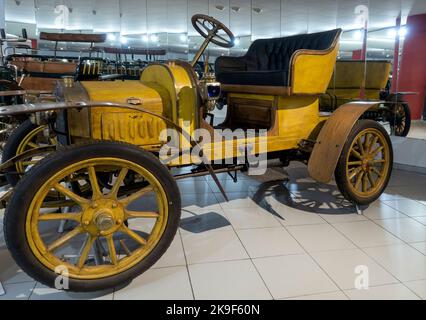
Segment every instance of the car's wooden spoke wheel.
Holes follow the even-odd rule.
[[[46,138],[43,133],[47,126],[38,126],[34,124],[29,120],[26,120],[13,131],[4,147],[2,158],[2,163],[4,163],[11,159],[28,151],[42,147],[53,146],[57,144],[56,138],[52,137]],[[8,181],[12,186],[16,185],[24,174],[47,154],[40,154],[24,160],[16,162],[14,166],[6,170],[6,177]]]
[[[71,277],[79,279],[93,279],[102,278],[117,274],[131,267],[145,257],[159,241],[167,223],[168,215],[166,196],[160,182],[145,169],[134,164],[120,159],[108,158],[110,159],[93,159],[81,162],[63,169],[44,184],[33,200],[27,218],[27,224],[26,235],[33,252],[45,266],[52,270],[63,264],[68,268]],[[77,210],[71,213],[43,213],[43,203],[52,189],[75,202]],[[73,229],[51,241],[43,240],[42,223],[62,220],[74,221]],[[149,185],[127,196],[119,197],[119,190],[129,172],[136,173],[148,181]],[[87,198],[82,197],[66,187],[66,183],[72,175],[79,174],[83,177],[82,172],[86,175],[91,187],[91,197]],[[133,211],[128,208],[131,203],[153,193],[155,194],[158,207],[158,211]],[[149,235],[142,235],[128,228],[125,223],[132,219],[152,219],[154,225]],[[109,252],[100,265],[91,265],[87,263],[89,255],[97,240],[101,240]],[[105,192],[99,187],[97,172],[103,168],[117,172],[112,190]],[[60,249],[70,245],[78,246],[76,238],[80,239],[81,250],[79,257],[72,262],[66,261],[57,254]],[[120,236],[124,238],[131,238],[134,243],[130,248],[117,240]],[[119,246],[123,249],[119,253]]]
[[[51,154],[39,162],[23,178],[15,190],[8,206],[5,221],[5,234],[8,247],[19,266],[33,278],[49,286],[54,286],[58,270],[65,270],[70,280],[70,291],[95,291],[109,288],[127,283],[153,265],[165,252],[173,239],[179,225],[180,217],[180,195],[176,183],[168,170],[151,154],[134,146],[111,142],[100,142],[86,145],[70,147]],[[108,184],[104,184],[108,175]]]
[[[44,145],[56,145],[56,140],[52,138],[49,138],[48,141],[40,141],[40,137],[47,126],[39,126],[35,128],[35,129],[28,133],[28,135],[24,137],[24,139],[20,142],[16,151],[16,155],[19,155],[27,151],[38,148]],[[16,166],[17,172],[20,174],[24,174],[27,168],[36,164],[40,160],[38,158],[22,161],[17,161]]]
[[[347,156],[347,178],[350,183],[353,192],[363,196],[370,196],[376,192],[381,188],[389,170],[389,159],[390,155],[389,150],[389,146],[385,141],[383,134],[376,129],[365,129],[356,136],[351,146],[350,152]]]
[[[336,170],[336,183],[345,198],[358,205],[368,204],[374,202],[382,193],[388,184],[392,170],[393,154],[389,136],[383,127],[373,120],[361,120],[356,124],[348,138],[338,162]]]

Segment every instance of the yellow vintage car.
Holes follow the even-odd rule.
[[[285,166],[292,160],[307,163],[310,176],[319,182],[328,183],[335,177],[337,185],[346,199],[357,206],[368,205],[379,197],[387,186],[392,171],[393,153],[389,135],[377,122],[359,119],[365,112],[375,107],[377,103],[357,102],[342,105],[332,115],[319,112],[319,95],[326,91],[332,75],[339,47],[341,29],[277,39],[256,40],[244,57],[222,57],[216,60],[216,75],[207,72],[200,81],[193,69],[210,42],[227,49],[233,45],[234,35],[225,25],[207,15],[195,15],[191,22],[205,40],[192,62],[172,61],[162,64],[152,64],[145,68],[139,81],[87,82],[59,82],[57,89],[58,103],[28,104],[0,108],[0,115],[29,114],[34,124],[45,127],[44,133],[54,132],[58,142],[56,149],[26,172],[7,201],[4,225],[6,243],[17,264],[34,279],[49,286],[72,291],[94,291],[123,285],[153,266],[166,251],[174,237],[179,225],[181,210],[181,199],[176,180],[194,176],[211,175],[226,199],[226,194],[217,177],[218,173],[260,168],[262,162],[249,159],[281,159]],[[215,127],[209,117],[217,102],[224,94],[227,98],[227,118]],[[2,171],[36,154],[37,149],[24,152],[1,166]],[[176,173],[176,169],[197,164],[196,168],[188,173]],[[202,139],[195,133],[204,128]]]

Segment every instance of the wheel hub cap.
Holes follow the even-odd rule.
[[[105,236],[113,233],[117,231],[122,225],[125,218],[125,211],[123,207],[117,202],[113,200],[107,199],[103,199],[94,201],[85,209],[83,213],[82,224],[85,230],[94,236]]]
[[[100,231],[107,231],[112,228],[115,224],[115,219],[114,221],[113,217],[106,213],[102,213],[98,215],[95,220],[95,223],[97,227]]]

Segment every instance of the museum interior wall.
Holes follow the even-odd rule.
[[[393,104],[404,116],[381,114],[376,115],[390,125],[389,130],[393,135],[426,140],[425,110],[426,60],[426,2],[422,0],[350,0],[346,1],[328,0],[251,0],[109,0],[105,1],[65,0],[5,0],[5,27],[9,36],[20,36],[22,28],[26,28],[34,53],[53,53],[55,43],[39,40],[39,34],[44,31],[55,32],[108,33],[107,40],[98,47],[137,50],[147,50],[148,54],[119,55],[115,53],[100,53],[101,56],[111,60],[146,61],[174,59],[191,60],[202,40],[191,24],[191,16],[196,13],[208,14],[220,20],[236,34],[235,48],[225,49],[211,44],[207,52],[212,69],[215,58],[222,55],[240,56],[245,54],[253,41],[262,38],[284,37],[298,34],[318,32],[342,27],[343,31],[336,71],[329,86],[328,95],[321,100],[325,111],[330,111],[346,101],[361,99],[377,100],[386,99],[388,109]],[[87,55],[88,45],[75,43],[59,43],[57,56],[77,55]],[[402,123],[410,130],[393,128]]]

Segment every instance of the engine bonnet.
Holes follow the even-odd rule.
[[[131,100],[140,100],[142,104],[141,106],[146,109],[159,114],[163,114],[163,101],[158,91],[151,87],[144,84],[140,81],[87,81],[80,83],[87,93],[89,101],[106,101],[126,104]]]

